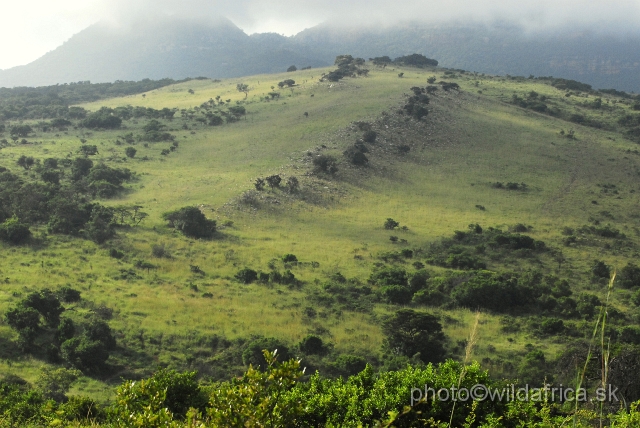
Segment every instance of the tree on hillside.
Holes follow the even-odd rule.
[[[374,65],[380,67],[384,68],[393,61],[391,59],[389,56],[383,56],[381,57],[376,57],[371,59]]]
[[[295,85],[295,81],[292,79],[286,79],[286,80],[279,82],[278,85],[279,88],[287,87],[291,87]]]
[[[287,70],[287,72],[293,72],[297,71],[297,67],[295,65],[291,65]]]
[[[411,66],[421,68],[430,67],[434,67],[438,65],[438,61],[433,59],[428,58],[423,55],[414,53],[414,54],[403,56],[396,58],[393,62],[399,65]]]
[[[248,97],[249,87],[247,84],[242,83],[238,83],[236,86],[238,92],[242,92],[245,93],[245,99]]]
[[[183,207],[181,209],[163,214],[163,218],[169,223],[169,227],[171,227],[181,231],[186,236],[197,238],[207,238],[212,236],[216,230],[216,221],[207,219],[203,213],[196,207]]]
[[[319,155],[313,159],[314,171],[316,173],[328,173],[333,175],[338,170],[337,166],[337,162],[336,158],[330,155]]]
[[[445,355],[444,343],[446,338],[442,330],[442,326],[434,315],[409,309],[401,309],[394,314],[391,318],[384,322],[382,328],[386,338],[384,343],[387,348],[394,353],[410,357],[418,355],[421,360],[425,362],[437,362],[442,361]]]
[[[32,128],[28,125],[24,124],[26,125],[15,125],[10,128],[10,133],[12,137],[15,136],[15,137],[24,138],[28,136],[31,132],[33,132]]]

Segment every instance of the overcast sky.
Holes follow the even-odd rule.
[[[156,13],[186,17],[203,18],[226,16],[247,33],[270,32],[291,35],[325,21],[341,21],[348,24],[377,22],[387,24],[405,20],[423,20],[427,21],[466,20],[486,21],[505,19],[533,30],[550,27],[559,28],[578,25],[596,29],[625,30],[640,31],[640,0],[450,0],[179,0],[0,0],[0,70],[28,63],[60,45],[74,34],[102,19],[117,23]]]

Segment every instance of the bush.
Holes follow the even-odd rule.
[[[57,294],[62,301],[66,303],[70,303],[77,302],[81,300],[81,294],[79,291],[68,286],[63,286],[58,290]]]
[[[347,148],[343,153],[347,160],[354,165],[363,166],[367,165],[369,161],[366,155],[360,150],[358,146],[354,146]]]
[[[93,129],[99,129],[97,128],[108,129],[115,129],[121,127],[122,119],[114,114],[114,110],[106,107],[102,107],[101,109],[96,112],[89,114],[85,119],[80,122],[80,126]]]
[[[371,130],[366,130],[363,135],[362,140],[368,143],[375,143],[377,137],[377,133],[375,131]]]
[[[132,147],[127,147],[125,150],[125,152],[126,156],[130,158],[134,158],[137,152],[138,151],[134,148]]]
[[[74,181],[78,181],[89,174],[94,164],[90,159],[82,158],[75,158],[72,164],[71,169],[71,179]]]
[[[401,268],[391,267],[387,267],[382,269],[374,271],[370,276],[369,281],[377,285],[382,286],[386,286],[397,285],[405,287],[407,286],[407,274],[405,270]]]
[[[435,316],[424,312],[419,312],[409,309],[401,309],[394,314],[391,318],[383,322],[382,329],[385,336],[385,347],[396,354],[409,357],[413,357],[419,354],[419,358],[424,362],[437,362],[442,361],[445,355],[445,347],[444,349],[445,337],[441,325]]]
[[[330,155],[319,155],[313,159],[314,172],[318,173],[322,173],[335,174],[338,170],[337,166],[337,162],[336,158]]]
[[[331,366],[337,371],[339,375],[346,377],[358,374],[366,369],[367,365],[366,359],[360,356],[341,354],[336,359]]]
[[[399,222],[396,221],[391,218],[387,218],[384,224],[384,228],[387,230],[392,230],[399,226]]]
[[[412,291],[405,286],[393,285],[391,286],[385,286],[381,288],[381,292],[387,302],[394,304],[405,305],[410,303],[412,299],[413,295]]]
[[[608,279],[611,276],[610,267],[600,260],[595,260],[592,267],[592,273],[594,277],[599,278],[604,278]]]
[[[434,67],[438,65],[438,61],[433,59],[428,58],[425,56],[420,54],[414,53],[414,54],[403,56],[396,58],[393,62],[398,65],[411,66],[421,68],[430,67]]]
[[[617,284],[624,288],[636,288],[640,286],[640,267],[632,263],[628,263],[626,266],[621,269],[617,277]]]
[[[86,156],[92,156],[98,154],[98,150],[96,145],[82,145],[79,150],[79,152]]]
[[[0,240],[2,240],[10,243],[16,245],[20,244],[27,240],[31,235],[31,233],[27,224],[21,222],[18,218],[14,216],[14,217],[7,219],[4,223],[0,224]]]
[[[282,342],[275,338],[260,338],[252,341],[247,345],[242,354],[242,360],[244,365],[251,365],[255,368],[259,368],[263,370],[267,369],[267,363],[262,350],[268,350],[271,352],[277,350],[277,359],[283,362],[288,360],[292,357],[287,346]]]
[[[297,257],[293,254],[286,254],[282,257],[282,261],[285,263],[298,262],[298,261]]]
[[[239,281],[245,284],[249,284],[257,280],[258,278],[258,274],[256,271],[249,268],[243,268],[243,269],[236,273],[234,277]]]
[[[102,244],[116,235],[113,208],[97,205],[92,209],[91,218],[86,224],[85,232],[88,238],[98,244]]]
[[[323,355],[327,350],[324,344],[322,339],[318,336],[314,335],[308,335],[300,341],[299,347],[300,351],[306,355]]]
[[[216,221],[207,219],[203,213],[196,207],[184,207],[180,209],[172,212],[163,214],[163,219],[169,222],[169,227],[171,227],[182,232],[184,235],[195,238],[208,238],[212,237],[216,230]]]

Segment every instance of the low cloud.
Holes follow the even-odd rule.
[[[445,21],[472,22],[507,22],[534,30],[569,27],[588,27],[605,30],[628,29],[638,29],[640,21],[640,0],[614,0],[606,2],[595,2],[591,0],[539,0],[527,2],[508,0],[437,0],[397,0],[393,2],[388,0],[219,0],[143,0],[136,1],[118,0],[104,0],[102,7],[105,15],[118,22],[135,19],[153,14],[160,14],[193,19],[215,19],[221,16],[227,17],[247,32],[266,31],[285,32],[290,34],[323,22],[331,22],[348,25],[391,25],[398,22],[407,21],[441,22]]]
[[[516,0],[344,0],[183,0],[60,0],[53,2],[38,0],[22,0],[18,2],[11,2],[3,8],[3,16],[8,17],[0,28],[0,37],[7,42],[0,46],[0,69],[29,62],[60,45],[74,34],[100,20],[116,25],[132,24],[141,19],[156,19],[159,15],[210,21],[225,16],[249,34],[257,32],[274,32],[289,35],[324,22],[348,26],[386,26],[405,21],[476,23],[500,22],[520,26],[531,32],[564,29],[587,29],[599,32],[640,32],[640,0],[611,0],[607,2],[588,0],[534,0],[527,2]]]

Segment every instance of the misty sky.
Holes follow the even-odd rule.
[[[640,31],[640,0],[528,0],[337,0],[0,0],[2,16],[0,20],[0,70],[28,63],[60,45],[74,34],[96,22],[106,20],[116,24],[133,21],[138,17],[159,14],[202,19],[226,16],[247,33],[270,32],[291,35],[325,21],[340,21],[349,25],[374,22],[388,25],[405,20],[441,21],[458,20],[490,21],[495,20],[508,20],[535,31],[549,27],[578,26],[615,31],[626,29]]]

